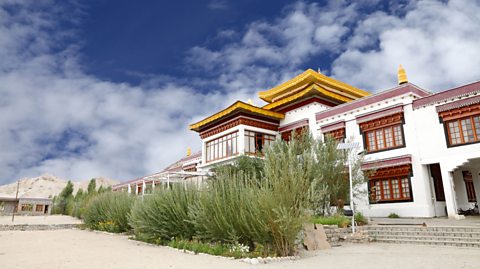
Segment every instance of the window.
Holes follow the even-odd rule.
[[[206,143],[206,161],[211,162],[217,160],[224,159],[238,154],[238,132],[234,132],[218,138],[213,140]]]
[[[31,204],[22,204],[21,207],[21,211],[32,211],[33,209],[33,205]]]
[[[396,177],[370,180],[370,202],[379,202],[402,201],[412,201],[410,190],[410,179],[405,176],[403,177]]]
[[[40,212],[44,211],[43,210],[44,205],[42,204],[37,204],[35,210],[35,211]]]
[[[341,129],[332,130],[334,131],[329,131],[324,133],[324,137],[330,136],[331,137],[339,142],[344,142],[345,138],[345,128],[339,128]]]
[[[366,148],[368,152],[373,152],[388,149],[396,148],[404,146],[403,139],[403,134],[402,127],[399,123],[398,125],[389,126],[376,129],[365,132],[365,136]]]
[[[245,154],[249,154],[254,155],[258,153],[261,153],[264,147],[274,142],[275,138],[275,136],[266,134],[249,131],[245,130]]]
[[[475,116],[471,116],[463,118],[448,121],[445,123],[446,125],[449,145],[457,145],[471,143],[480,141],[480,115]]]
[[[465,182],[467,195],[468,202],[476,202],[476,196],[473,181],[472,173],[469,171],[462,171],[462,174]]]
[[[292,130],[286,131],[281,133],[281,136],[282,140],[289,142],[291,139],[292,141],[292,134],[297,138],[301,136],[304,132],[309,130],[308,127],[309,126],[303,126],[305,127],[296,128]]]

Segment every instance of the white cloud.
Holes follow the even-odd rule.
[[[103,81],[82,71],[80,57],[74,31],[59,29],[58,17],[65,16],[60,7],[52,9],[52,1],[0,1],[0,182],[11,181],[24,176],[34,176],[46,172],[69,178],[84,179],[99,175],[120,179],[127,179],[157,171],[185,154],[187,145],[199,150],[200,145],[198,135],[187,130],[187,125],[227,106],[236,100],[255,99],[257,91],[266,89],[290,78],[302,71],[304,63],[323,56],[336,58],[331,69],[321,66],[322,70],[348,83],[374,91],[395,86],[397,64],[404,64],[410,81],[435,91],[480,78],[480,18],[480,3],[476,1],[452,1],[445,3],[430,1],[420,1],[393,7],[393,12],[373,12],[367,15],[359,12],[363,6],[345,1],[333,1],[325,6],[300,2],[285,8],[276,20],[251,22],[243,31],[235,32],[223,28],[218,37],[227,37],[228,42],[216,50],[203,46],[191,48],[186,64],[209,73],[209,78],[191,77],[189,81],[158,75],[139,75],[145,80],[139,86]],[[17,12],[8,11],[4,7],[13,3]],[[194,90],[198,87],[212,89],[205,93]],[[370,9],[378,1],[366,1]]]
[[[223,10],[228,8],[228,4],[226,0],[211,0],[208,5],[208,8],[214,10]]]
[[[137,87],[125,84],[102,81],[83,72],[77,58],[76,44],[67,44],[64,38],[69,35],[57,26],[55,14],[42,8],[51,6],[50,1],[28,2],[19,2],[13,4],[0,2],[0,54],[0,141],[0,183],[14,180],[20,177],[36,175],[49,172],[65,178],[86,179],[96,176],[106,176],[123,180],[158,171],[168,164],[184,155],[188,145],[198,150],[200,146],[198,135],[187,130],[187,125],[200,116],[211,113],[229,104],[232,99],[225,95],[213,92],[203,94],[196,91],[191,86],[180,82],[174,83],[170,79],[150,80]]]
[[[405,15],[400,17],[383,13],[376,13],[366,18],[359,23],[350,39],[346,50],[340,54],[333,64],[332,72],[334,76],[364,88],[375,91],[391,87],[396,83],[396,75],[395,71],[399,64],[403,64],[406,70],[410,81],[433,91],[442,90],[480,79],[480,34],[478,30],[480,26],[480,5],[478,1],[454,0],[446,3],[434,1],[420,1],[411,3]],[[378,49],[369,49],[374,43],[378,43]]]

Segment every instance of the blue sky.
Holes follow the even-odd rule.
[[[161,74],[179,77],[191,75],[185,62],[188,50],[195,46],[204,45],[214,48],[218,48],[226,42],[217,38],[220,31],[242,31],[248,23],[258,20],[269,20],[279,15],[284,7],[293,1],[257,1],[253,0],[237,1],[142,1],[137,5],[132,5],[131,1],[121,0],[112,5],[112,1],[90,1],[86,9],[88,11],[82,24],[82,35],[86,41],[85,45],[82,49],[89,72],[103,78],[119,82],[127,81],[133,83],[138,83],[142,78],[141,74]]]
[[[252,100],[261,105],[256,92],[270,88],[300,73],[307,68],[320,69],[324,73],[361,88],[374,92],[395,86],[397,66],[403,63],[410,81],[434,92],[480,79],[480,1],[461,0],[443,1],[252,1],[209,0],[201,1],[105,1],[0,0],[0,184],[47,173],[69,179],[80,180],[101,176],[125,180],[156,172],[184,155],[188,146],[199,151],[200,141],[197,134],[187,130],[188,125],[225,107],[237,100]]]

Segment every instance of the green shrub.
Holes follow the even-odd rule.
[[[194,240],[195,241],[181,240],[171,240],[167,245],[171,247],[180,249],[185,250],[193,251],[195,253],[203,253],[220,256],[224,256],[237,258],[252,257],[254,253],[248,253],[248,247],[240,244],[233,244],[211,243],[206,243]]]
[[[308,219],[310,212],[330,204],[331,199],[341,197],[345,191],[336,178],[345,179],[345,162],[336,160],[344,155],[336,151],[336,144],[332,142],[326,146],[314,140],[308,134],[287,143],[279,140],[263,148],[264,160],[241,157],[236,164],[215,168],[216,175],[209,180],[207,184],[200,189],[188,186],[162,190],[136,203],[130,216],[130,223],[134,230],[136,238],[144,241],[165,244],[169,242],[179,248],[188,247],[194,251],[211,251],[204,249],[216,244],[233,246],[238,244],[259,256],[272,255],[286,256],[295,254],[303,226]],[[323,170],[329,171],[321,176]],[[324,157],[328,151],[329,158]]]
[[[192,206],[191,215],[192,223],[194,224],[197,238],[209,241],[217,241],[231,243],[239,242],[252,247],[254,242],[264,242],[269,240],[268,229],[263,221],[262,214],[262,210],[259,204],[259,194],[261,190],[249,174],[237,173],[228,173],[218,172],[215,180],[211,180],[206,188],[201,191],[198,203]]]
[[[355,222],[359,225],[361,226],[364,225],[368,224],[368,220],[361,212],[357,212],[356,214],[355,212]]]
[[[172,188],[162,189],[156,189],[153,195],[145,197],[143,201],[139,200],[135,204],[132,210],[129,221],[133,229],[137,239],[149,242],[156,242],[169,241],[173,238],[191,240],[195,232],[194,227],[191,222],[189,211],[191,206],[198,201],[198,191],[196,185],[190,185],[184,186],[176,184]]]
[[[388,216],[388,218],[397,218],[401,217],[397,214],[392,212],[392,214],[391,212]]]
[[[134,202],[134,198],[129,194],[121,192],[105,192],[91,199],[84,212],[84,221],[87,226],[92,229],[102,230],[110,232],[124,232],[129,230],[130,228],[127,217]]]
[[[351,219],[343,215],[334,215],[332,216],[315,216],[311,218],[311,222],[315,224],[330,225],[336,225],[339,227],[343,228],[347,227],[350,223]]]

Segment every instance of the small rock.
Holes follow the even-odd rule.
[[[256,265],[260,263],[259,262],[257,258],[252,258],[250,262],[252,265]]]

